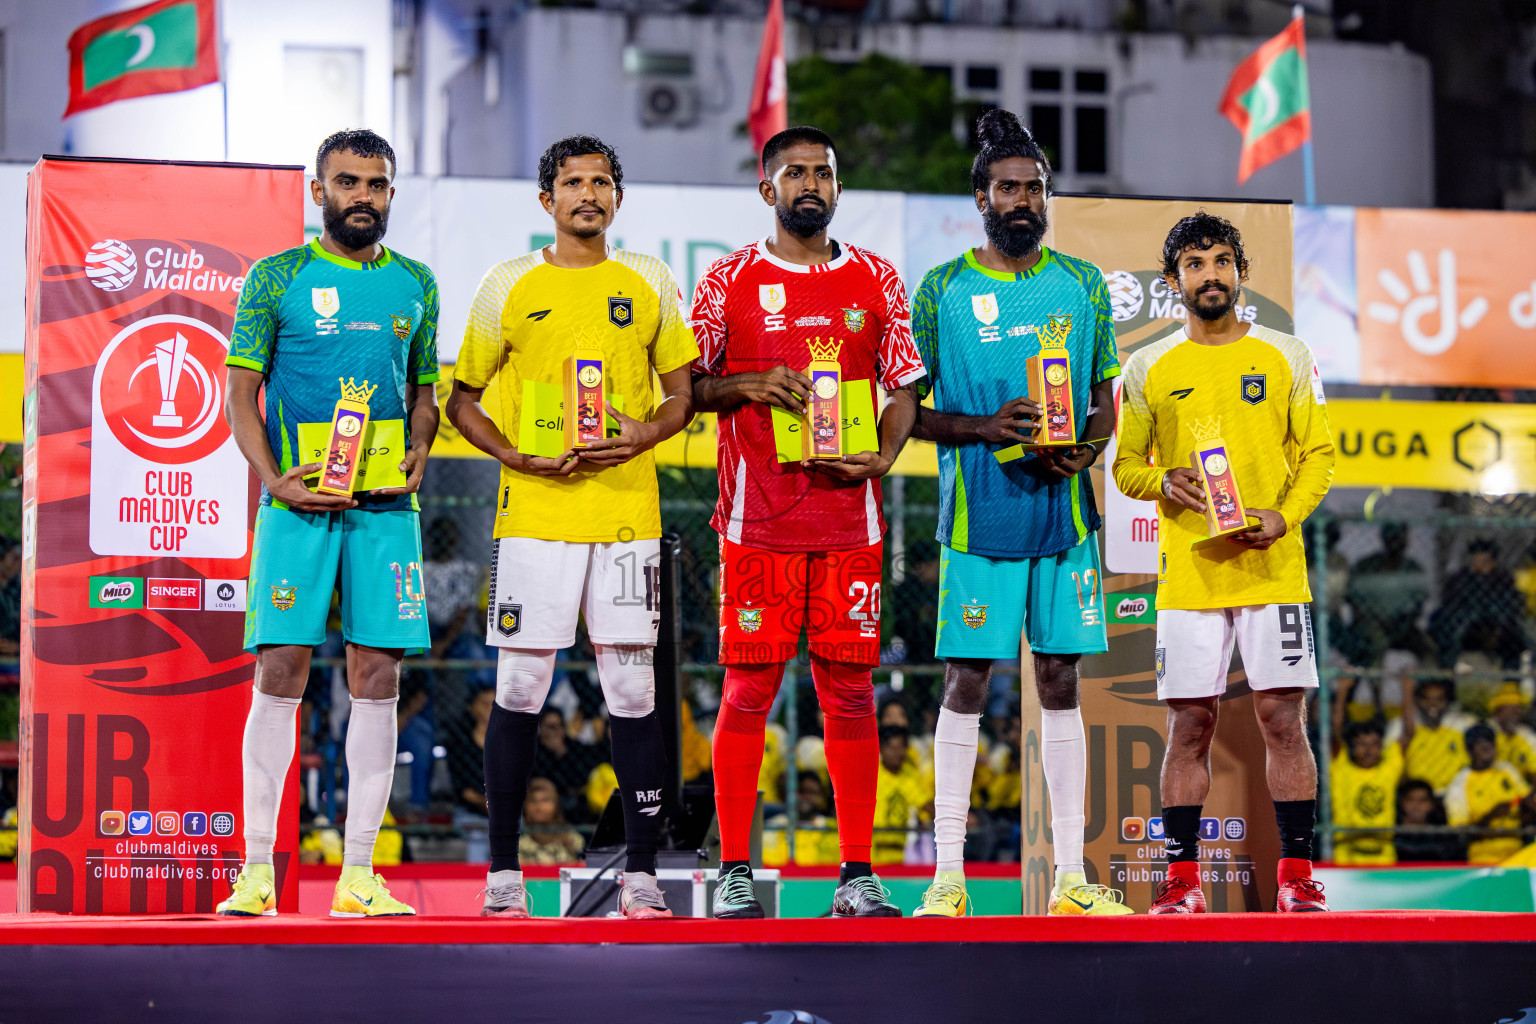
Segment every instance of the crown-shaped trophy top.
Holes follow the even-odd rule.
[[[377,390],[377,386],[370,386],[366,378],[361,385],[357,385],[354,378],[338,378],[341,387],[342,399],[349,401],[360,402],[365,404],[370,401],[373,393]]]
[[[1192,435],[1197,442],[1208,441],[1219,437],[1221,420],[1219,416],[1203,420],[1195,420],[1190,427]]]
[[[832,362],[837,362],[842,343],[842,339],[827,338],[824,343],[821,338],[817,337],[808,342],[811,355],[813,361]]]
[[[1068,338],[1072,331],[1072,318],[1070,314],[1053,314],[1048,316],[1048,324],[1037,332],[1042,348],[1051,349],[1060,349],[1065,348]]]

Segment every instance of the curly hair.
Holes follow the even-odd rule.
[[[1193,215],[1183,218],[1171,230],[1165,241],[1162,254],[1162,269],[1165,276],[1177,277],[1179,257],[1188,249],[1207,250],[1219,245],[1226,245],[1232,248],[1235,257],[1240,281],[1248,278],[1249,262],[1245,254],[1240,233],[1236,226],[1224,218],[1210,214],[1202,209]]]
[[[623,169],[613,148],[598,138],[587,135],[576,135],[563,138],[551,145],[540,158],[538,172],[538,186],[541,192],[553,192],[555,176],[568,158],[589,155],[602,155],[609,163],[615,192],[622,193]]]
[[[333,152],[349,152],[357,156],[372,158],[382,157],[388,160],[392,178],[397,168],[396,156],[391,146],[383,137],[369,129],[356,129],[335,132],[324,140],[317,151],[315,166],[316,175],[323,178],[323,168],[326,158]]]
[[[973,191],[986,192],[992,180],[991,165],[998,161],[1014,157],[1032,158],[1039,164],[1049,192],[1052,172],[1046,155],[1031,133],[1012,112],[998,108],[986,111],[977,122],[975,135],[981,144],[972,166]]]

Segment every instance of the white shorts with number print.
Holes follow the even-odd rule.
[[[655,646],[658,633],[660,601],[660,546],[658,538],[603,543],[581,543],[514,537],[495,540],[486,639],[494,647],[535,650],[562,649],[574,644],[578,613],[584,618],[593,644]]]
[[[1156,670],[1158,699],[1193,699],[1220,696],[1225,690],[1235,641],[1252,690],[1316,687],[1318,682],[1309,605],[1283,604],[1206,610],[1158,609],[1156,631]]]

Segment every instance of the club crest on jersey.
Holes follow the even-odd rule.
[[[1247,404],[1256,405],[1264,401],[1267,395],[1265,374],[1246,374],[1241,376],[1241,397]]]
[[[1157,682],[1162,682],[1164,678],[1166,670],[1166,649],[1162,647],[1158,647],[1155,651],[1155,673]]]
[[[499,603],[497,607],[496,624],[497,631],[503,636],[510,637],[520,631],[521,623],[522,605],[518,603]]]
[[[608,317],[611,323],[620,328],[629,327],[633,321],[633,314],[632,299],[625,297],[608,297]]]
[[[332,335],[341,333],[336,315],[339,311],[339,290],[336,286],[328,288],[312,288],[312,307],[318,316],[315,325],[317,335]]]
[[[293,607],[296,601],[297,586],[284,587],[280,586],[271,586],[271,601],[276,610],[285,612]]]
[[[986,293],[988,294],[970,296],[974,314],[979,321],[985,325],[991,325],[995,323],[1000,315],[995,293]]]
[[[403,341],[409,337],[414,318],[400,315],[391,315],[393,332],[397,338]]]
[[[985,625],[989,605],[961,605],[962,620],[964,624],[975,631]]]
[[[787,299],[785,287],[782,283],[759,285],[759,298],[761,309],[770,314],[779,313],[786,307]]]
[[[843,320],[846,328],[851,332],[856,333],[862,331],[865,325],[867,310],[844,308],[843,313]]]
[[[762,625],[763,610],[759,608],[738,608],[737,613],[738,626],[744,633],[754,633],[760,629]]]

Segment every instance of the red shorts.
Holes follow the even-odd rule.
[[[777,552],[735,544],[722,538],[720,582],[720,665],[782,664],[796,657],[801,629],[805,629],[812,653],[828,661],[865,666],[879,664],[883,544],[879,542],[859,549],[823,552]]]

